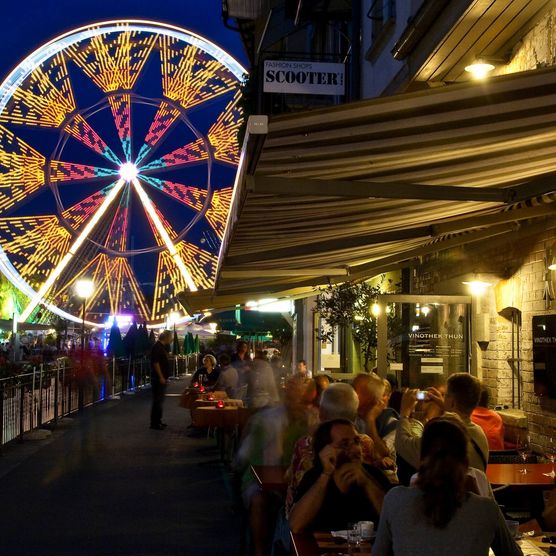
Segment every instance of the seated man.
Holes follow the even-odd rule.
[[[354,423],[357,415],[358,399],[354,390],[349,384],[335,383],[323,392],[319,413],[319,419],[321,423],[337,419],[344,419]],[[300,483],[305,473],[313,467],[314,458],[312,434],[308,434],[296,442],[290,466],[286,475],[288,479],[288,487],[285,506],[285,513],[288,517]],[[361,435],[362,458],[364,463],[375,464],[375,458],[373,442],[367,435]]]
[[[471,421],[470,416],[479,399],[480,391],[480,384],[478,379],[467,373],[455,373],[448,378],[445,398],[436,388],[428,388],[428,394],[431,408],[437,407],[437,413],[429,412],[429,415],[441,414],[445,411],[450,411],[457,414],[465,424],[470,439],[468,449],[469,465],[482,471],[486,470],[489,452],[487,439],[482,429]],[[412,389],[405,392],[402,398],[400,417],[398,422],[395,441],[397,454],[403,458],[409,465],[415,469],[419,466],[421,440],[424,424],[410,417],[417,403],[416,395],[417,389]]]
[[[390,487],[390,483],[379,470],[362,463],[362,454],[359,435],[351,422],[347,420],[338,419],[320,424],[315,433],[313,443],[315,456],[313,468],[305,474],[299,486],[295,503],[290,513],[289,524],[292,532],[297,533],[304,530],[329,530],[345,529],[349,523],[364,520],[378,521],[385,493]]]
[[[473,411],[471,415],[471,421],[482,428],[486,436],[490,450],[504,450],[504,426],[503,421],[500,415],[494,411],[488,409],[490,394],[488,388],[482,384],[478,405]]]

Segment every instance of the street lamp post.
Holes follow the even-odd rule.
[[[84,364],[85,338],[85,327],[86,305],[86,301],[92,294],[94,290],[94,284],[91,280],[85,279],[81,279],[76,282],[75,287],[75,291],[78,297],[82,298],[82,317],[81,340],[80,367],[78,381],[78,410],[82,411],[84,402],[83,397]]]

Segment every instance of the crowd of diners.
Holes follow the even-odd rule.
[[[262,355],[251,362],[241,356],[241,344],[234,357],[221,357],[219,375],[209,378],[217,364],[213,356],[205,356],[203,369],[194,378],[234,396],[242,395],[254,412],[246,426],[232,466],[239,479],[242,504],[248,520],[252,551],[256,556],[290,554],[290,533],[345,530],[352,522],[373,521],[377,530],[372,556],[459,555],[487,556],[490,547],[496,555],[512,556],[522,554],[506,525],[504,517],[495,500],[485,473],[490,450],[504,447],[503,427],[500,417],[488,408],[488,392],[475,377],[466,373],[452,374],[445,382],[426,389],[426,399],[418,402],[416,389],[399,390],[394,376],[384,380],[374,372],[357,374],[350,383],[336,382],[324,375],[311,378],[301,363],[294,375],[287,377],[282,386],[277,385],[270,366]],[[261,489],[252,472],[251,465],[280,465],[288,467],[286,495]]]

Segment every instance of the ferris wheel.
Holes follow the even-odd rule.
[[[214,284],[219,246],[223,237],[239,155],[237,132],[241,122],[240,85],[246,71],[236,60],[211,42],[189,31],[157,22],[128,20],[105,22],[74,30],[44,45],[22,61],[0,86],[0,269],[27,298],[18,320],[35,319],[42,307],[71,320],[79,321],[83,302],[88,322],[100,323],[110,315],[125,313],[153,324],[163,322],[171,312],[179,310],[176,292],[209,288]],[[94,292],[84,301],[75,297],[75,283],[85,277],[94,283]]]

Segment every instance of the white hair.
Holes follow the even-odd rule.
[[[356,393],[354,389],[351,385],[343,383],[333,383],[326,389],[322,393],[320,404],[320,415],[321,421],[326,421],[338,419],[346,419],[353,422],[356,419],[359,401]]]

